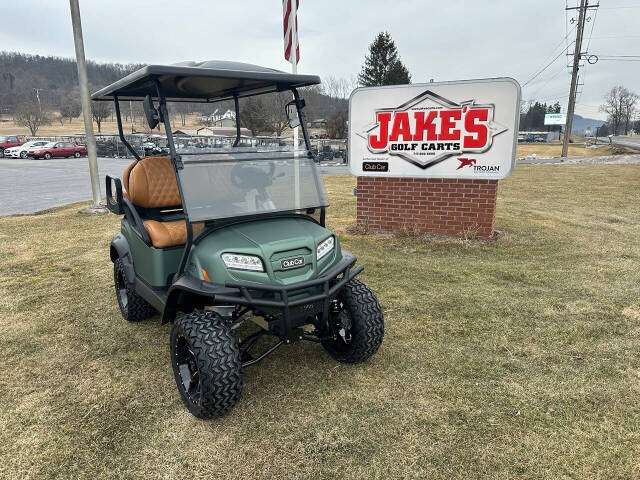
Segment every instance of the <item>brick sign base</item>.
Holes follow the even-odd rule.
[[[493,232],[497,193],[498,180],[411,178],[370,177],[357,177],[357,222],[359,227],[374,231],[408,231],[418,233],[430,233],[452,235],[465,234],[491,239]]]

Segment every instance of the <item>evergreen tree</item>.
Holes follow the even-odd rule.
[[[369,53],[366,57],[364,65],[361,72],[358,77],[359,84],[366,87],[373,86],[391,85],[406,84],[411,83],[411,77],[406,67],[401,63],[395,43],[388,32],[380,32],[369,47]]]

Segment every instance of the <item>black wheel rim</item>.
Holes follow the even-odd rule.
[[[185,337],[180,335],[176,338],[175,355],[174,361],[176,366],[176,370],[186,395],[194,403],[199,403],[201,391],[200,384],[200,376],[195,355],[191,349],[188,342]]]
[[[115,285],[118,298],[120,304],[122,309],[125,310],[127,306],[128,302],[126,283],[122,270],[118,269],[116,273]]]
[[[339,319],[338,338],[346,345],[350,344],[352,340],[352,321],[350,313],[343,308],[339,314]]]
[[[335,338],[340,345],[349,345],[352,340],[352,326],[353,324],[351,314],[343,303],[339,302],[333,316],[332,325]]]

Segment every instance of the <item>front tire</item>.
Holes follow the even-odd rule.
[[[121,313],[124,319],[130,322],[135,322],[147,319],[155,314],[156,310],[145,300],[136,293],[134,285],[129,282],[127,276],[122,259],[118,258],[114,263],[114,282],[116,294]]]
[[[80,152],[75,152],[74,155],[75,158],[80,158],[81,156]]]
[[[43,157],[44,157],[44,159],[48,160],[52,158],[52,155],[48,152],[46,153],[45,153]]]
[[[19,156],[20,156],[21,159],[26,159],[27,157],[27,152],[25,151],[21,151]]]
[[[340,292],[337,299],[340,307],[338,311],[333,314],[330,320],[334,337],[330,340],[323,340],[322,345],[329,354],[338,361],[344,363],[359,363],[366,360],[376,353],[382,342],[384,334],[384,320],[382,310],[374,294],[365,284],[358,280],[352,278],[343,288]]]
[[[4,158],[4,149],[2,148],[0,148],[0,158]]]
[[[212,311],[188,313],[175,321],[171,331],[170,342],[171,361],[177,386],[184,404],[190,413],[199,418],[205,419],[220,416],[228,412],[239,400],[243,386],[241,357],[237,339],[227,323]]]

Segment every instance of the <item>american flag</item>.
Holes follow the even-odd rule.
[[[297,12],[299,0],[283,0],[283,15],[284,47],[284,55],[285,59],[293,64],[297,64],[300,58],[299,49],[298,35]],[[293,38],[294,34],[296,43],[295,60],[292,55],[292,48]]]

